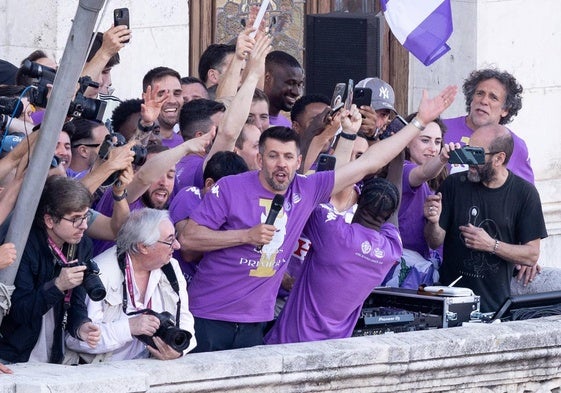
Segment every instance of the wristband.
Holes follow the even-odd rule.
[[[120,201],[126,198],[128,194],[127,195],[127,190],[125,189],[122,195],[119,196],[117,195],[113,192],[112,195],[114,201]]]
[[[425,125],[424,125],[415,117],[409,122],[412,124],[421,131],[423,131],[425,129]]]
[[[155,123],[151,123],[153,124],[149,126],[144,126],[141,124],[141,120],[140,117],[137,124],[137,128],[143,132],[149,132],[153,130],[155,126]]]
[[[499,241],[496,239],[495,238],[495,243],[493,249],[491,253],[493,255],[495,255],[499,245]]]
[[[342,132],[338,135],[342,138],[353,141],[356,140],[357,136],[356,134],[350,134],[343,132]]]

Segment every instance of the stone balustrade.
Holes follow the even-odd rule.
[[[495,324],[470,323],[462,327],[401,333],[308,343],[257,347],[238,350],[188,355],[181,359],[170,361],[150,359],[77,366],[67,366],[44,364],[13,364],[14,375],[0,375],[0,393],[87,392],[245,392],[249,391],[270,392],[330,392],[337,391],[360,392],[454,392],[463,390],[473,392],[558,392],[561,388],[561,316]]]

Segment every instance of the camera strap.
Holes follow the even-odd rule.
[[[123,306],[126,307],[127,292],[129,292],[130,297],[132,305],[137,311],[138,309],[134,297],[134,285],[131,270],[130,263],[130,259],[127,254],[125,261],[125,274],[123,298]],[[146,308],[151,309],[151,299],[149,299],[146,305]],[[126,285],[125,283],[126,280]]]
[[[176,326],[179,327],[180,322],[180,318],[181,298],[179,292],[179,285],[178,280],[172,265],[170,261],[161,267],[161,269],[170,283],[170,284],[178,296],[178,299],[176,309]]]
[[[62,251],[49,236],[48,239],[48,243],[51,250],[56,256],[60,262],[64,265],[69,265],[67,256],[71,258],[73,258],[75,251],[74,245],[70,245],[69,250],[68,248],[66,257]],[[66,291],[64,301],[65,309],[69,308],[71,295],[72,293],[72,288]]]
[[[129,286],[132,291],[132,279],[130,272],[128,256],[125,252],[117,256],[119,267],[123,274],[124,278],[123,277],[122,288],[123,298],[122,302],[123,312],[127,315],[135,315],[145,313],[146,309],[127,313],[128,303],[128,299],[127,282],[130,278]],[[166,263],[161,269],[168,280],[173,289],[178,294],[178,300],[176,304],[176,317],[175,323],[178,328],[180,324],[180,319],[181,299],[179,293],[179,285],[177,277],[171,263]],[[131,293],[131,299],[134,303],[133,295]],[[147,307],[150,308],[150,303]]]

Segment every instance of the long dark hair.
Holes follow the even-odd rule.
[[[438,190],[438,189],[442,183],[449,174],[448,166],[444,166],[440,173],[434,178],[427,181],[429,188],[434,191]],[[441,131],[442,137],[442,142],[441,147],[438,152],[439,154],[443,146],[445,133],[446,133],[447,129],[446,125],[442,121],[440,117],[438,117],[431,121],[438,125]],[[417,115],[417,111],[408,115],[405,119],[409,122]],[[410,161],[410,153],[407,147],[405,150],[405,159]]]

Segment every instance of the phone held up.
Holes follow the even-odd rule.
[[[354,89],[353,96],[353,104],[354,104],[359,108],[362,106],[369,106],[371,105],[372,95],[372,90],[369,88],[366,88],[358,87]]]
[[[114,26],[118,26],[123,25],[127,26],[130,30],[129,10],[128,8],[119,8],[114,10],[113,14],[114,18]],[[123,42],[128,44],[129,39]]]
[[[465,146],[460,149],[457,149],[450,151],[450,157],[448,161],[451,164],[480,165],[485,164],[485,153],[483,147],[477,147]]]
[[[316,172],[326,171],[335,169],[336,159],[337,158],[333,155],[323,153],[321,154],[320,154],[318,158],[318,162],[316,170]]]
[[[385,139],[398,132],[408,124],[408,123],[404,118],[399,115],[395,115],[397,116],[388,124],[383,132],[379,135],[379,139],[381,140]]]

